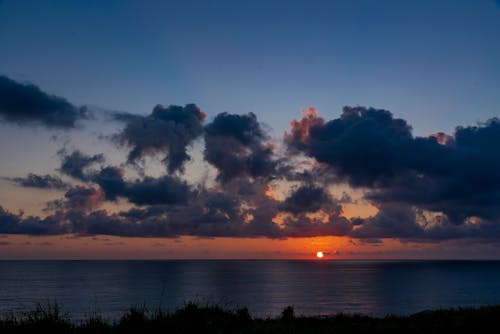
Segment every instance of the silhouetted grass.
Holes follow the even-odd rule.
[[[165,312],[161,310],[150,311],[143,307],[132,308],[113,323],[106,322],[99,314],[88,315],[81,323],[73,323],[56,303],[46,305],[39,305],[33,310],[22,314],[0,317],[0,333],[49,333],[53,334],[66,333],[97,334],[130,333],[186,333],[209,334],[229,333],[234,334],[243,333],[352,333],[497,333],[500,328],[500,306],[489,306],[477,308],[467,308],[449,309],[423,312],[409,316],[387,316],[383,318],[375,318],[366,316],[341,314],[326,317],[296,316],[293,307],[290,306],[284,309],[280,317],[263,319],[251,317],[247,309],[224,309],[216,305],[201,305],[194,303],[188,303],[183,307],[173,312]]]

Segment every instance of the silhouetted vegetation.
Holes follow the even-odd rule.
[[[383,318],[375,318],[366,316],[341,314],[325,317],[297,316],[292,306],[286,307],[280,317],[263,319],[251,317],[246,308],[228,310],[215,305],[199,305],[192,302],[173,312],[165,312],[161,310],[149,311],[144,307],[132,308],[114,323],[107,322],[100,316],[94,313],[79,323],[73,323],[56,303],[44,306],[39,305],[32,311],[17,315],[3,316],[0,320],[0,333],[49,333],[53,334],[66,333],[97,334],[130,333],[195,333],[199,334],[238,333],[336,333],[484,333],[497,332],[500,322],[500,306],[490,306],[478,308],[467,308],[427,311],[409,316],[387,316]]]

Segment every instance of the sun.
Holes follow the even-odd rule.
[[[322,259],[324,257],[324,253],[322,251],[318,251],[316,254],[316,255],[318,259]]]

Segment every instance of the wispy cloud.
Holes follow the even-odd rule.
[[[2,178],[20,186],[29,188],[50,189],[66,189],[70,186],[59,177],[55,175],[51,175],[47,174],[43,175],[33,174],[35,173],[29,173],[26,177]]]

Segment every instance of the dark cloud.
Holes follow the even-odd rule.
[[[337,212],[331,212],[326,215],[321,217],[312,217],[308,216],[303,213],[285,217],[283,225],[283,232],[288,237],[306,237],[329,236],[345,236],[350,234],[352,230],[352,225],[346,217],[339,216]]]
[[[2,207],[0,205],[0,233],[11,233],[9,232],[12,228],[12,227],[17,225],[21,219],[20,220],[20,215],[16,215],[11,213],[7,211]]]
[[[116,167],[109,166],[102,169],[99,173],[95,175],[93,181],[99,185],[103,191],[107,199],[114,201],[120,196],[124,196],[126,192],[126,183],[124,179],[125,172],[123,169]]]
[[[11,234],[42,235],[53,235],[71,233],[71,225],[67,224],[63,216],[56,214],[43,218],[32,216],[25,217],[21,214],[16,215],[9,212],[0,206],[0,233]]]
[[[353,224],[358,227],[351,234],[352,237],[369,240],[369,239],[392,238],[398,238],[402,239],[409,238],[415,238],[413,239],[423,238],[425,233],[423,226],[418,224],[416,218],[417,213],[415,209],[409,206],[397,204],[386,204],[379,208],[379,212],[375,215],[366,219],[354,219]]]
[[[77,185],[66,192],[63,199],[59,199],[48,202],[45,211],[50,212],[54,211],[59,215],[63,212],[75,212],[79,214],[99,208],[104,203],[104,195],[101,190],[102,189],[86,186]]]
[[[283,211],[288,212],[296,214],[304,212],[314,212],[319,210],[331,201],[330,197],[323,188],[312,185],[307,185],[298,188],[287,198],[278,207]]]
[[[75,186],[67,191],[65,194],[65,200],[64,204],[66,208],[73,210],[80,211],[86,211],[93,210],[101,206],[103,202],[104,198],[101,190],[92,187],[80,186]]]
[[[354,108],[344,107],[342,114],[339,118],[326,122],[313,112],[305,114],[302,120],[292,122],[292,131],[285,135],[285,139],[291,147],[301,151],[314,158],[319,162],[327,164],[334,168],[337,175],[346,178],[353,186],[372,186],[396,174],[401,170],[408,168],[412,162],[411,155],[408,151],[413,151],[413,139],[410,126],[403,119],[394,119],[391,113],[385,110],[369,109],[358,107]]]
[[[45,189],[64,189],[68,188],[68,184],[61,180],[59,177],[47,174],[45,175],[39,175],[31,173],[26,176],[27,177],[21,178],[10,178],[9,180],[23,187],[27,187]]]
[[[144,206],[117,213],[111,213],[98,208],[102,203],[102,194],[100,190],[89,187],[77,187],[70,189],[54,209],[52,214],[43,219],[37,217],[12,214],[4,210],[0,211],[0,233],[41,235],[73,233],[77,235],[108,235],[138,237],[177,237],[183,235],[206,237],[226,236],[241,237],[262,237],[281,238],[287,235],[272,220],[277,212],[276,202],[264,196],[266,183],[242,183],[232,184],[226,193],[222,193],[218,190],[204,190],[199,194],[190,198],[190,202],[177,205],[164,205]],[[160,178],[153,183],[162,182]],[[144,182],[144,185],[149,186],[149,182]]]
[[[290,196],[277,205],[281,212],[290,213],[284,217],[283,225],[286,236],[293,237],[309,237],[329,235],[340,236],[348,235],[352,228],[350,221],[342,216],[343,211],[341,205],[329,195],[325,189],[311,184],[306,184],[295,189]]]
[[[496,242],[500,237],[500,227],[498,222],[480,221],[473,220],[461,225],[452,224],[444,215],[431,217],[425,216],[422,210],[406,205],[392,203],[381,206],[377,214],[368,218],[355,218],[350,220],[342,216],[340,207],[334,204],[327,205],[319,210],[321,214],[305,212],[294,214],[287,213],[281,221],[275,221],[280,203],[264,195],[263,191],[265,184],[246,184],[242,183],[225,192],[214,190],[205,190],[190,201],[182,205],[165,205],[145,206],[116,213],[111,213],[98,208],[102,203],[102,194],[98,189],[83,187],[76,187],[68,191],[58,209],[53,214],[43,218],[9,213],[0,207],[0,233],[39,235],[66,234],[71,233],[78,235],[107,235],[137,237],[168,237],[173,238],[185,235],[203,237],[265,237],[270,238],[309,237],[329,235],[350,237],[360,239],[365,242],[371,242],[386,238],[395,238],[414,241],[435,241],[464,238]],[[251,191],[245,192],[239,191],[238,187],[251,187]]]
[[[78,150],[76,150],[71,153],[69,153],[64,149],[58,152],[58,154],[61,159],[61,165],[59,171],[64,174],[72,177],[79,180],[84,181],[89,181],[92,173],[88,172],[88,168],[95,164],[104,163],[105,159],[102,154],[88,155]]]
[[[498,172],[500,168],[500,123],[498,119],[493,119],[481,125],[470,127],[457,127],[454,136],[444,145],[433,143],[439,146],[439,155],[436,149],[425,146],[419,151],[412,151],[418,158],[418,168],[401,172],[388,183],[373,189],[367,194],[367,198],[373,201],[381,203],[395,202],[406,203],[422,209],[439,212],[443,212],[450,221],[455,224],[462,224],[473,216],[489,221],[498,221],[500,217],[500,176]]]
[[[146,116],[129,115],[122,113],[116,114],[116,119],[125,122],[125,129],[113,138],[118,142],[131,148],[131,150],[128,155],[128,162],[133,163],[142,158],[149,155],[160,154],[165,156],[164,161],[167,167],[168,172],[171,173],[182,169],[184,163],[190,159],[187,150],[188,146],[198,137],[202,134],[203,130],[202,123],[205,118],[205,113],[200,110],[195,104],[187,104],[185,107],[173,105],[166,107],[159,105],[155,107],[150,115]]]
[[[483,242],[492,242],[496,243],[500,241],[500,224],[498,220],[491,221],[480,219],[476,217],[470,217],[460,224],[450,220],[446,214],[442,213],[436,213],[432,216],[426,215],[424,210],[412,206],[399,203],[385,203],[380,208],[379,212],[374,216],[362,219],[360,218],[354,219],[351,223],[357,227],[350,234],[351,237],[357,238],[365,242],[369,242],[383,238],[395,238],[408,241],[423,242],[437,242],[445,240],[464,239],[470,241]]]
[[[67,129],[75,127],[78,120],[85,119],[89,117],[86,107],[79,108],[75,106],[62,97],[47,94],[34,85],[29,83],[20,83],[4,76],[0,76],[0,119],[7,122],[12,122],[21,125],[28,125],[39,124],[51,128]]]
[[[141,180],[135,182],[127,183],[125,189],[125,195],[131,203],[141,205],[164,204],[177,204],[186,203],[192,193],[188,184],[170,176],[165,176],[158,178],[147,177]]]
[[[208,124],[205,128],[205,147],[204,156],[207,161],[217,168],[219,172],[218,180],[225,182],[238,177],[271,177],[275,174],[277,163],[273,158],[273,148],[270,144],[266,142],[269,138],[262,128],[261,124],[257,121],[257,117],[252,113],[244,115],[238,115],[225,113],[221,113],[215,117],[212,123]]]
[[[403,120],[394,118],[389,111],[358,107],[354,108],[345,107],[342,114],[339,118],[326,122],[314,114],[306,115],[303,120],[292,123],[292,131],[284,137],[291,149],[300,151],[329,167],[336,176],[347,181],[354,187],[364,187],[368,189],[366,197],[378,205],[394,203],[399,203],[435,212],[443,212],[454,224],[463,224],[468,218],[477,217],[486,220],[498,220],[500,216],[498,205],[500,198],[500,153],[500,123],[498,119],[493,119],[483,124],[471,127],[457,127],[453,136],[438,133],[427,137],[414,137],[411,132],[411,127]]]
[[[127,235],[177,237],[183,235],[187,235],[203,237],[261,237],[282,238],[283,234],[279,227],[271,221],[277,211],[274,201],[264,198],[262,184],[233,184],[227,192],[221,192],[217,190],[204,190],[189,202],[184,205],[170,206],[156,206],[140,208],[135,208],[111,218],[111,223],[105,223],[110,217],[100,215],[99,220],[95,220],[93,226],[93,232],[105,230],[111,228]],[[252,187],[251,191],[259,192],[257,196],[238,195],[240,187]],[[242,201],[243,196],[246,201],[246,207]]]
[[[142,179],[131,182],[124,180],[124,170],[116,167],[106,167],[101,170],[100,173],[95,176],[94,181],[99,184],[107,198],[111,200],[115,200],[119,197],[123,197],[128,199],[132,203],[140,205],[150,205],[163,204],[170,205],[186,203],[194,194],[190,187],[186,182],[182,181],[177,178],[167,175],[158,178],[146,177]]]
[[[78,151],[60,154],[62,161],[61,172],[83,182],[87,185],[70,188],[62,199],[49,203],[46,218],[11,213],[1,208],[0,213],[0,233],[9,233],[41,235],[72,233],[79,235],[106,235],[148,237],[176,237],[184,235],[203,237],[259,237],[278,238],[332,235],[359,239],[365,242],[379,242],[385,238],[418,241],[437,241],[454,239],[498,242],[500,238],[500,120],[494,119],[471,127],[457,127],[452,135],[440,133],[419,137],[412,134],[411,126],[404,120],[395,118],[386,110],[358,107],[345,107],[340,117],[326,121],[312,109],[305,110],[302,120],[292,122],[292,130],[284,135],[288,149],[287,172],[282,172],[283,159],[277,157],[266,133],[254,114],[238,115],[222,113],[203,129],[201,125],[204,115],[195,105],[183,107],[157,107],[148,117],[125,114],[116,115],[116,119],[125,122],[125,128],[119,135],[120,142],[131,147],[129,163],[150,154],[165,153],[168,172],[179,172],[187,158],[186,148],[203,132],[205,140],[204,158],[218,170],[218,183],[211,189],[205,185],[191,186],[178,175],[170,174],[155,178],[148,176],[133,180],[126,178],[124,169],[112,166],[96,168],[105,161],[102,155],[89,156]],[[371,217],[349,219],[343,216],[342,203],[355,203],[347,192],[337,199],[326,190],[338,183],[346,183],[363,195],[359,199],[376,207],[379,211]],[[102,209],[104,200],[115,201],[122,198],[137,206],[124,211],[112,213]],[[292,192],[283,200],[279,200],[268,191],[271,184],[292,181]],[[36,176],[25,178],[33,183],[50,184],[48,176]]]

